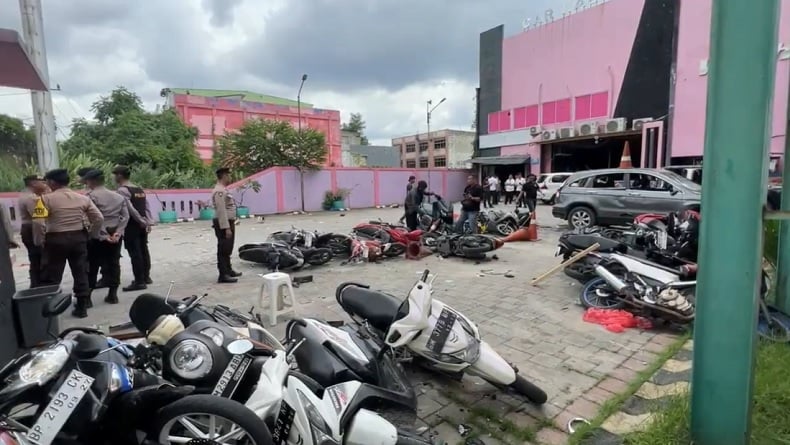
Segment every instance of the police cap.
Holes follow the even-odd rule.
[[[225,167],[224,167],[217,169],[216,172],[215,171],[217,178],[223,177],[222,176],[230,173],[230,169]]]
[[[91,171],[96,170],[96,168],[92,167],[85,167],[78,169],[76,172],[79,177],[84,179],[86,174]]]
[[[84,174],[82,177],[85,180],[96,180],[100,181],[104,180],[104,173],[100,170],[96,169],[92,169]]]
[[[46,173],[44,177],[45,180],[52,181],[58,184],[63,185],[68,185],[70,181],[69,172],[65,169],[54,169]]]

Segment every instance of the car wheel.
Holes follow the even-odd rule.
[[[594,226],[596,222],[594,211],[587,207],[575,207],[568,215],[567,221],[571,229],[583,229]]]

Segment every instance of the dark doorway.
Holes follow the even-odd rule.
[[[639,167],[641,158],[641,135],[627,135],[629,136],[603,137],[554,143],[549,146],[544,146],[542,150],[549,150],[551,162],[550,171],[555,172],[573,172],[593,169],[614,168],[619,167],[623,153],[625,141],[629,142],[631,162],[634,167]]]

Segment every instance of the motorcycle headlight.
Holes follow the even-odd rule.
[[[193,339],[185,339],[178,343],[172,350],[168,358],[170,367],[175,374],[179,377],[186,380],[196,380],[205,377],[211,372],[213,365],[213,358],[210,350],[207,345],[200,341]]]
[[[311,431],[313,438],[313,443],[320,445],[336,445],[339,443],[333,439],[331,429],[321,415],[316,407],[311,402],[307,396],[297,389],[298,396],[305,410],[309,422],[311,426]]]
[[[36,352],[14,373],[6,379],[0,394],[7,394],[18,390],[24,387],[34,385],[43,386],[58,375],[58,374],[68,361],[73,345],[71,341],[62,341],[48,348]]]
[[[219,329],[214,327],[209,327],[200,331],[200,335],[201,334],[208,337],[212,340],[214,344],[221,347],[223,345],[225,337],[223,332]]]
[[[480,352],[480,340],[476,337],[474,328],[463,318],[459,316],[456,320],[462,327],[467,336],[467,348],[451,353],[434,353],[430,351],[424,351],[421,353],[435,360],[451,364],[473,363],[478,360]]]

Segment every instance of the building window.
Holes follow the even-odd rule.
[[[444,139],[436,139],[438,140],[434,140],[434,149],[442,149],[446,148],[446,140]]]
[[[420,142],[419,145],[419,151],[422,152],[429,150],[428,149],[428,142]]]
[[[419,167],[422,168],[428,168],[429,164],[428,159],[420,159],[419,163]]]
[[[411,153],[415,152],[415,144],[413,143],[408,143],[410,144],[406,144],[406,151],[407,153]]]
[[[434,160],[434,167],[446,167],[446,158],[444,157],[435,157]]]
[[[406,163],[406,168],[415,168],[416,166],[416,161],[414,160],[407,160]]]

